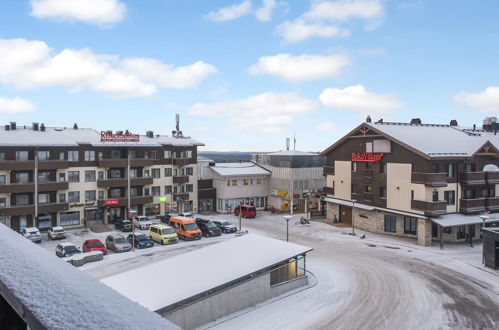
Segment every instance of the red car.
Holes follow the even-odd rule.
[[[86,240],[83,244],[82,249],[83,252],[100,251],[105,255],[107,254],[107,249],[106,247],[100,240],[96,239],[88,239],[90,240]]]
[[[243,218],[255,218],[256,216],[256,209],[254,206],[248,205],[240,205],[242,206],[237,206],[234,210],[234,215],[238,216],[239,214],[240,212]]]

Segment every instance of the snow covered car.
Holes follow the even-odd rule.
[[[152,224],[148,217],[144,216],[138,216],[133,219],[133,225],[137,228],[145,230],[149,229],[149,228]]]
[[[206,219],[198,218],[196,218],[196,223],[201,231],[203,236],[208,237],[213,237],[220,236],[221,234],[221,229],[211,221]]]
[[[125,252],[130,251],[132,247],[130,243],[128,242],[124,236],[117,234],[113,234],[107,236],[105,244],[106,244],[107,249],[111,249],[115,252]]]
[[[214,224],[219,227],[222,232],[225,233],[234,233],[237,231],[237,227],[228,221],[213,221]]]
[[[56,227],[51,227],[48,231],[48,238],[52,240],[66,238],[66,233],[63,227],[58,226]]]
[[[43,240],[42,239],[41,235],[37,227],[26,227],[28,228],[23,228],[21,231],[21,235],[35,243],[39,243]]]
[[[57,245],[56,250],[56,255],[61,258],[65,257],[69,257],[82,252],[81,251],[78,247],[72,243],[66,242],[65,243],[61,243]]]

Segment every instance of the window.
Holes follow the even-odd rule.
[[[150,176],[150,171],[149,170],[145,170],[144,172],[144,176],[145,178],[149,178]]]
[[[353,194],[357,193],[357,184],[352,184],[351,187],[351,191]]]
[[[365,191],[366,193],[370,193],[372,190],[372,186],[370,185],[365,185]]]
[[[444,194],[444,200],[446,201],[447,205],[454,205],[455,203],[455,191],[445,191]]]
[[[150,157],[149,156],[149,152],[148,151],[144,151],[144,157],[145,159],[149,159]]]
[[[85,182],[95,182],[96,180],[96,171],[90,170],[86,170],[85,173]]]
[[[38,182],[50,182],[50,172],[48,171],[40,171],[42,172],[38,172]]]
[[[121,157],[121,151],[117,150],[112,150],[111,153],[111,159],[120,159]]]
[[[68,192],[68,202],[73,203],[79,203],[80,201],[80,192],[78,191],[72,191]]]
[[[159,155],[157,151],[151,151],[151,158],[154,159],[159,159]]]
[[[372,153],[373,149],[373,143],[371,142],[367,142],[366,145],[366,152],[368,153]]]
[[[115,179],[122,178],[122,171],[119,169],[112,169],[109,171],[110,177],[110,178]]]
[[[411,190],[411,200],[414,200],[414,190]]]
[[[465,163],[464,166],[464,172],[475,172],[475,164],[471,163]]]
[[[166,159],[170,159],[172,155],[171,151],[170,150],[166,150],[165,152],[164,150],[164,158]]]
[[[153,196],[160,196],[161,192],[160,194],[160,187],[158,186],[154,186],[152,187],[151,188],[151,192]]]
[[[112,198],[118,198],[122,197],[122,193],[121,188],[111,188],[109,191],[111,199]]]
[[[149,191],[151,190],[148,188],[144,188],[144,196],[149,196],[150,195]]]
[[[191,184],[186,184],[185,187],[185,192],[193,192],[193,185]]]
[[[138,176],[138,169],[136,168],[131,168],[129,172],[129,177],[132,178],[137,178]]]
[[[380,187],[380,189],[379,193],[380,193],[379,197],[382,198],[386,198],[387,196],[387,194],[386,187],[382,187],[384,186]]]
[[[352,172],[357,172],[357,162],[352,162],[351,164],[351,168]]]
[[[173,169],[173,175],[174,177],[178,176],[178,169]]]
[[[80,180],[79,175],[79,171],[68,171],[68,181],[71,182],[79,182]]]
[[[39,193],[38,196],[38,202],[39,204],[43,204],[50,203],[50,194],[48,193]]]
[[[29,195],[27,194],[17,194],[19,195],[15,195],[14,200],[15,201],[15,205],[28,205],[30,201],[29,200]]]
[[[258,179],[256,180],[257,184],[265,184],[267,183],[267,179],[266,179],[260,178],[262,179]]]
[[[462,198],[465,199],[474,199],[476,195],[474,189],[463,189],[462,192]]]
[[[381,162],[380,164],[379,162],[379,173],[386,173],[386,163]]]
[[[193,169],[192,167],[188,167],[186,168],[186,172],[185,174],[189,176],[192,176],[193,174]]]
[[[95,161],[95,151],[85,151],[85,161]]]
[[[68,161],[73,162],[78,162],[79,160],[79,155],[78,151],[68,151]]]
[[[66,181],[65,174],[66,173],[59,173],[59,182],[64,182]]]
[[[98,152],[98,159],[101,160],[103,159],[103,152]]]
[[[438,173],[439,171],[439,167],[437,162],[433,162],[432,165],[432,172],[434,173]]]
[[[6,184],[6,176],[4,175],[0,175],[0,184]]]
[[[447,163],[447,176],[450,178],[455,176],[454,165],[453,163],[449,163],[448,165]]]
[[[99,200],[103,200],[104,198],[104,191],[98,191],[98,198]]]
[[[435,202],[439,201],[439,195],[438,191],[433,191],[432,195],[432,199],[434,203]]]
[[[171,177],[172,175],[172,168],[165,168],[165,177]]]
[[[79,211],[75,211],[73,212],[61,212],[60,215],[60,224],[61,226],[65,226],[80,225],[80,213]]]
[[[230,182],[230,186],[237,186],[237,180],[229,180]]]
[[[152,170],[152,177],[155,178],[160,178],[160,170],[159,168],[155,168],[153,169]]]
[[[192,158],[192,150],[187,150],[186,153],[186,157],[184,158]]]
[[[19,161],[27,161],[28,159],[28,151],[16,151],[16,160]]]
[[[104,171],[98,171],[98,180],[104,180]]]
[[[165,194],[171,194],[172,192],[172,187],[171,185],[169,186],[165,186]]]
[[[17,172],[19,173],[15,173],[15,183],[28,183],[29,181],[29,174],[26,172]]]
[[[63,152],[59,152],[59,160],[65,160],[65,153]]]
[[[85,191],[85,199],[86,203],[88,201],[95,201],[96,199],[96,192],[95,190],[91,190],[89,191]]]
[[[5,153],[4,152],[0,152],[0,161],[5,161]]]
[[[5,208],[6,206],[6,198],[4,197],[0,197],[0,208]]]
[[[249,179],[243,179],[243,185],[249,185]]]
[[[404,233],[407,234],[411,234],[416,235],[417,233],[417,225],[418,219],[413,217],[404,217]]]
[[[50,159],[50,151],[39,151],[37,152],[38,158],[41,161],[45,161]]]
[[[373,143],[373,152],[376,153],[390,153],[391,151],[391,144],[389,140],[374,140]]]
[[[59,193],[59,202],[61,203],[65,203],[66,201],[66,194],[64,193]]]
[[[387,232],[396,232],[396,216],[394,215],[385,215],[384,218],[384,231]]]

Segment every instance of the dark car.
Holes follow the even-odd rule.
[[[64,242],[66,243],[61,243],[57,245],[56,250],[56,255],[61,258],[65,257],[69,257],[82,252],[81,251],[81,250],[73,244],[68,242]]]
[[[234,233],[237,231],[237,227],[228,221],[220,220],[222,221],[213,221],[214,224],[219,228],[220,228],[223,233]]]
[[[159,218],[162,223],[169,224],[169,221],[172,216],[178,216],[175,214],[165,214],[167,215],[163,215],[159,217]]]
[[[130,220],[124,219],[120,219],[115,222],[115,229],[119,229],[123,232],[128,232],[132,231],[132,223]]]
[[[145,248],[153,247],[154,243],[152,239],[147,235],[142,233],[136,233],[135,235],[130,233],[127,237],[128,242],[134,246],[135,247],[140,249]]]
[[[221,230],[219,227],[209,220],[198,218],[196,218],[196,223],[201,231],[203,236],[208,237],[213,237],[220,236],[221,234]]]

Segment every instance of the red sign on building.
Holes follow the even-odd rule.
[[[103,204],[104,205],[108,205],[106,206],[113,205],[117,205],[119,204],[119,200],[105,200]]]
[[[364,153],[354,153],[356,152],[352,153],[352,161],[361,162],[380,162],[382,158],[384,155],[384,153],[375,154],[373,153],[368,152]]]

